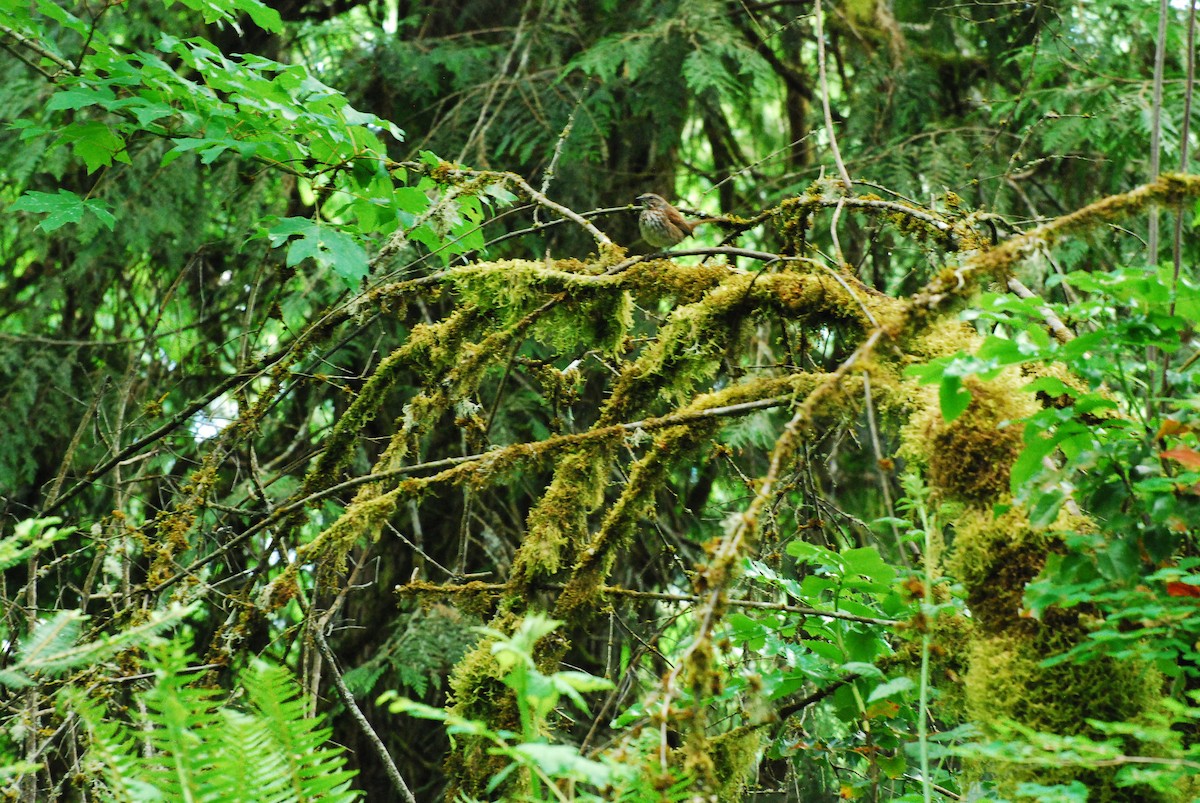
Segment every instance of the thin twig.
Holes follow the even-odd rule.
[[[900,624],[900,620],[879,618],[777,602],[733,598],[723,601],[729,606],[741,608],[767,610],[855,622],[884,627],[893,627]],[[501,594],[512,590],[507,583],[476,583],[438,585],[420,581],[396,586],[397,595],[418,594],[453,596],[459,594],[477,595],[482,593]],[[600,595],[611,595],[629,598],[695,604],[703,603],[706,598],[701,595],[645,591],[603,584],[599,590]],[[563,590],[567,586],[562,583],[548,583],[543,586],[550,590]]]
[[[1170,0],[1160,0],[1154,64],[1151,118],[1150,177],[1159,175],[1161,160],[1161,141],[1163,84],[1167,26],[1167,21],[1170,10]],[[1150,271],[1157,271],[1159,256],[1159,211],[1157,202],[1151,202],[1148,208],[1147,263]],[[1155,415],[1157,407],[1153,381],[1146,382],[1145,414],[1149,420]],[[1157,347],[1152,345],[1146,348],[1146,356],[1148,364],[1155,365],[1162,358]]]
[[[72,62],[48,50],[38,42],[5,25],[0,24],[0,33],[10,38],[23,47],[51,61],[63,69],[75,73],[76,67]]]
[[[1186,173],[1188,169],[1189,154],[1190,121],[1195,85],[1195,56],[1196,0],[1190,0],[1187,28],[1187,72],[1180,138],[1180,173]],[[1173,243],[1173,276],[1170,295],[1169,316],[1175,316],[1179,280],[1182,268],[1182,235],[1184,211],[1182,198],[1175,207]],[[1161,397],[1166,398],[1170,396],[1173,390],[1166,379],[1171,355],[1165,351],[1162,355],[1159,388]]]
[[[345,683],[337,666],[335,657],[330,649],[320,628],[313,628],[312,634],[317,647],[329,667],[329,671],[340,698],[368,741],[374,748],[383,764],[387,775],[394,789],[406,803],[417,803],[383,743],[363,714]]]
[[[900,535],[895,522],[896,518],[888,475],[884,468],[885,462],[875,417],[875,412],[871,390],[869,371],[862,371],[864,402],[870,438],[875,456],[881,491],[891,530],[899,552],[907,565],[908,556],[900,542]]]
[[[850,176],[840,153],[834,129],[829,94],[829,86],[827,78],[823,17],[822,0],[814,0],[819,77],[825,125],[832,155],[838,168],[840,177],[844,184],[844,188],[847,193],[851,191],[852,183]]]
[[[601,274],[579,277],[584,281],[601,281],[608,277],[622,272],[637,263],[670,257],[699,255],[706,256],[717,255],[738,256],[762,261],[768,264],[782,261],[787,262],[816,263],[811,258],[805,257],[782,256],[774,253],[727,246],[718,246],[714,247],[689,249],[635,256],[621,261]]]
[[[533,201],[572,221],[588,232],[600,246],[612,246],[611,239],[578,213],[565,206],[549,199],[545,194],[534,188],[522,177],[512,172],[477,170],[473,170],[452,166],[444,162],[436,170],[439,179],[451,181],[474,179],[479,179],[493,183],[513,185]],[[428,165],[416,162],[389,163],[389,168],[402,168],[424,175],[428,175],[435,170]]]
[[[1038,312],[1042,315],[1045,322],[1059,341],[1064,344],[1074,339],[1075,335],[1048,306],[1043,305],[1038,308]],[[1009,289],[1018,296],[1024,299],[1035,299],[1039,297],[1014,277],[1009,277],[1007,284]]]
[[[1170,0],[1160,0],[1153,79],[1150,154],[1150,179],[1159,176],[1161,161],[1162,110],[1163,86],[1167,23],[1170,12]],[[1148,265],[1157,266],[1158,256],[1159,232],[1157,204],[1151,203],[1149,210],[1148,249]]]

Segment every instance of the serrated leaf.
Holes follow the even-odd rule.
[[[84,200],[74,193],[61,188],[56,194],[27,191],[10,206],[10,210],[47,214],[46,218],[39,223],[38,227],[49,233],[69,223],[80,223],[86,213],[94,216],[111,231],[114,227],[115,219],[104,202],[97,199]]]
[[[883,699],[912,690],[916,684],[909,678],[905,676],[900,676],[879,685],[872,690],[867,699],[868,703]]]
[[[287,218],[279,221],[267,231],[273,246],[277,246],[293,237],[298,237],[290,242],[285,261],[288,266],[293,266],[306,259],[312,259],[320,267],[330,270],[353,288],[368,274],[369,266],[366,251],[348,235],[331,227],[322,225],[305,218]]]
[[[47,109],[53,111],[68,109],[75,110],[94,105],[104,105],[116,99],[114,93],[106,87],[94,87],[78,86],[55,93],[46,104]]]
[[[84,161],[89,174],[103,166],[111,166],[114,160],[129,163],[129,158],[125,151],[125,140],[103,123],[95,121],[71,124],[64,129],[59,139],[59,143],[70,143],[75,154]]]

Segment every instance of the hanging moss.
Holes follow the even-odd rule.
[[[734,801],[741,800],[755,769],[766,735],[760,727],[746,725],[707,740],[707,748],[711,751],[712,771],[716,781],[714,795],[717,801]]]
[[[949,424],[943,420],[935,388],[909,386],[913,408],[903,434],[902,456],[924,472],[936,498],[961,504],[943,507],[941,512],[955,539],[946,564],[948,573],[962,582],[972,620],[962,698],[965,715],[985,729],[1010,720],[1034,731],[1066,735],[1100,736],[1085,720],[1132,721],[1152,708],[1160,691],[1161,678],[1144,662],[1105,659],[1045,666],[1042,661],[1070,649],[1088,638],[1078,609],[1048,611],[1040,621],[1024,612],[1025,585],[1040,573],[1049,553],[1062,548],[1055,533],[1067,530],[1086,531],[1092,526],[1086,518],[1063,511],[1052,528],[1034,529],[1023,507],[1013,504],[1008,491],[1011,467],[1024,445],[1019,420],[1041,409],[1036,396],[1021,389],[1029,379],[1012,368],[989,382],[969,380],[964,384],[973,396],[967,410]],[[1069,763],[1051,768],[995,760],[974,764],[972,772],[989,776],[1002,794],[1012,796],[1021,782],[1048,784],[1080,781],[1088,786],[1090,800],[1167,800],[1144,787],[1118,788],[1115,783],[1116,768],[1083,769]],[[913,345],[926,359],[973,349],[978,339],[963,326],[946,324],[932,330]],[[1001,503],[1007,507],[1001,516],[993,512]]]
[[[949,499],[984,504],[995,502],[1008,491],[1011,468],[1023,448],[1023,428],[1018,421],[1039,409],[1033,396],[1020,390],[1026,383],[1015,368],[990,381],[984,382],[971,377],[964,382],[964,387],[971,392],[972,398],[967,410],[952,422],[945,422],[942,418],[936,387],[923,388],[919,394],[923,404],[912,417],[906,428],[906,447],[902,454],[925,467],[930,486]]]
[[[419,325],[413,328],[404,344],[382,360],[345,412],[338,418],[324,444],[324,450],[305,480],[306,494],[336,481],[336,474],[349,460],[352,447],[359,432],[376,417],[383,408],[387,393],[409,372],[422,365],[426,374],[443,371],[456,360],[456,347],[478,321],[479,311],[476,307],[457,311],[446,319],[434,325]]]
[[[529,515],[527,532],[514,559],[510,579],[514,589],[522,589],[532,584],[538,578],[555,574],[572,553],[566,551],[582,541],[587,532],[587,514],[602,503],[607,476],[605,469],[612,458],[613,446],[603,444],[584,446],[560,458],[553,480]]]

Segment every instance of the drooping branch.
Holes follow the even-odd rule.
[[[418,162],[388,163],[388,168],[401,168],[422,175],[427,175],[439,182],[466,189],[495,184],[511,186],[536,203],[571,221],[588,232],[602,249],[613,245],[611,239],[583,216],[567,207],[554,201],[526,181],[523,177],[511,172],[466,169],[449,163],[442,163],[434,167]]]

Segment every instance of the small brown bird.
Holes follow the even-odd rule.
[[[654,248],[667,248],[677,244],[690,235],[699,224],[716,220],[711,218],[694,221],[687,221],[678,210],[659,195],[652,193],[639,195],[636,201],[643,206],[638,218],[640,234],[647,244]]]

